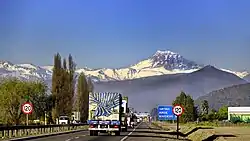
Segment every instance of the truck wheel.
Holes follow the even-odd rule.
[[[93,137],[93,131],[89,131],[91,137],[92,135]]]
[[[93,135],[96,136],[98,136],[98,131],[94,131]]]
[[[120,131],[116,131],[115,134],[115,136],[120,136]]]

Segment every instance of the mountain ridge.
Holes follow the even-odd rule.
[[[112,68],[104,68],[94,69],[86,67],[82,68],[77,68],[76,73],[84,72],[86,76],[93,78],[94,81],[111,81],[118,80],[116,81],[124,80],[128,80],[152,76],[168,74],[189,73],[196,71],[200,69],[206,65],[198,64],[185,58],[181,55],[177,53],[169,51],[157,50],[153,55],[149,57],[127,67],[116,68],[110,69]],[[39,79],[49,79],[51,78],[53,66],[39,66],[32,63],[14,64],[8,61],[0,61],[0,75],[5,76],[15,76],[24,78],[29,79],[29,77],[36,77]],[[237,72],[225,69],[220,69],[237,75],[242,78],[250,73],[247,72]]]
[[[167,105],[172,103],[172,102],[181,91],[191,95],[195,99],[208,93],[214,90],[239,84],[244,84],[248,82],[241,78],[240,78],[234,74],[227,72],[223,71],[212,66],[206,66],[201,69],[191,73],[167,74],[159,76],[153,76],[128,80],[118,81],[98,82],[94,83],[95,91],[99,92],[106,91],[113,91],[121,93],[124,95],[129,97],[131,106],[142,111],[151,109],[159,104]],[[138,99],[142,99],[139,102]]]
[[[240,84],[227,87],[221,89],[215,90],[207,94],[196,99],[195,102],[198,106],[199,105],[201,104],[203,100],[207,100],[209,104],[209,107],[212,109],[218,110],[220,107],[225,105],[230,106],[250,106],[250,83],[245,83],[247,84]]]
[[[250,82],[250,74],[247,75],[242,78],[244,79],[249,82]]]

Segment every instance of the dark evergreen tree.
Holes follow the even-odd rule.
[[[181,105],[184,109],[184,113],[181,115],[180,120],[181,122],[185,122],[194,121],[195,116],[196,117],[195,113],[196,114],[195,110],[194,101],[190,95],[187,95],[183,92],[181,92],[179,96],[177,96],[175,100],[174,100],[172,104],[173,106],[177,104]]]
[[[201,104],[202,115],[207,115],[209,111],[209,105],[207,100],[203,100]]]

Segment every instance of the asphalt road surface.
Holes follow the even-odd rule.
[[[106,134],[101,134],[98,136],[89,136],[89,132],[88,131],[84,131],[76,133],[61,135],[48,137],[31,140],[34,141],[176,141],[176,136],[168,135],[166,131],[162,131],[158,129],[154,129],[147,123],[143,123],[145,122],[141,123],[134,129],[129,129],[128,132],[121,132],[121,135],[119,136],[110,136]]]

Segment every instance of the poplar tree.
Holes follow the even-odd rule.
[[[78,77],[77,84],[77,90],[75,103],[74,110],[75,108],[76,112],[80,112],[81,114],[82,117],[81,109],[82,102],[81,99],[83,98],[81,98],[83,94],[83,86],[82,88],[83,82],[83,76],[82,78],[83,74],[82,72]]]
[[[75,104],[75,108],[77,112],[80,112],[81,120],[83,122],[84,122],[88,119],[89,103],[89,93],[92,92],[93,92],[93,85],[91,79],[86,79],[86,75],[85,77],[84,73],[81,73],[78,78],[77,91],[76,101]]]
[[[57,53],[54,57],[54,65],[52,77],[52,92],[54,104],[53,105],[52,115],[54,120],[61,115],[66,115],[70,117],[72,112],[73,105],[73,101],[75,85],[75,77],[74,79],[75,68],[76,66],[71,55],[69,55],[68,60],[68,66],[67,64],[67,60],[68,59],[64,58],[62,63],[62,59],[59,53]]]
[[[62,89],[59,103],[60,107],[59,111],[60,115],[64,115],[71,116],[71,112],[72,108],[71,101],[72,100],[69,93],[69,76],[67,66],[67,62],[65,58],[63,60],[63,69],[61,70],[61,74],[62,74],[60,78],[60,80],[62,83]]]
[[[82,73],[79,75],[78,82],[78,96],[79,96],[78,98],[80,102],[79,103],[79,109],[81,117],[81,121],[85,122],[88,118],[88,94],[89,96],[88,84],[85,76],[84,73]]]
[[[52,92],[51,90],[52,96],[52,102],[53,100],[52,108],[53,106],[52,111],[52,117],[54,121],[55,121],[55,120],[59,115],[59,107],[60,97],[61,87],[62,89],[61,85],[62,85],[60,80],[62,67],[61,62],[61,57],[59,53],[58,52],[55,56],[54,54],[54,63],[52,77]]]
[[[68,77],[69,81],[68,79],[69,90],[68,94],[70,95],[68,95],[69,99],[69,103],[67,103],[71,106],[70,107],[72,113],[73,108],[75,91],[75,80],[76,82],[75,78],[76,79],[75,75],[76,65],[73,60],[73,56],[72,58],[71,54],[69,54],[68,59]]]
[[[89,92],[93,92],[94,88],[94,86],[92,82],[91,78],[88,78],[88,88]]]

